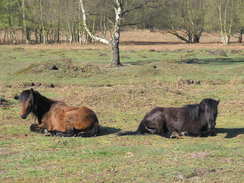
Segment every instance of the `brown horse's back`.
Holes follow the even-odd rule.
[[[77,108],[73,107],[68,107],[66,112],[64,113],[66,114],[64,120],[66,122],[72,124],[73,128],[74,128],[78,130],[84,130],[88,128],[94,124],[99,122],[98,121],[96,114],[90,109],[86,107],[81,107]]]
[[[65,103],[59,102],[55,104],[54,104],[49,112],[49,115],[46,116],[46,121],[49,130],[52,131],[58,131],[63,132],[74,129],[78,131],[85,131],[90,129],[95,126],[98,126],[98,120],[96,115],[95,112],[90,109],[86,107],[77,107],[67,106]]]

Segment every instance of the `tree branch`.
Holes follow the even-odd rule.
[[[80,0],[80,5],[82,13],[83,23],[83,25],[86,31],[90,37],[96,41],[98,41],[105,44],[110,44],[110,41],[107,40],[103,38],[93,35],[89,29],[86,22],[86,12],[85,12],[83,0]]]

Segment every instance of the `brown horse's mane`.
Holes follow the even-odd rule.
[[[32,113],[38,120],[39,123],[46,112],[47,113],[50,109],[53,104],[59,102],[54,100],[53,100],[46,97],[42,95],[37,91],[34,91],[33,94]]]

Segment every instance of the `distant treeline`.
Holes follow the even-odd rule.
[[[126,16],[122,19],[121,30],[130,27],[140,29],[161,30],[165,30],[187,43],[199,43],[203,32],[220,32],[220,41],[224,44],[229,44],[231,35],[235,34],[239,35],[239,42],[242,42],[242,35],[244,31],[244,0],[119,0]],[[93,41],[87,34],[84,28],[81,10],[79,4],[79,0],[0,0],[0,43],[4,44],[33,43],[37,44],[42,43],[58,43],[65,42],[85,44],[86,43],[92,43]],[[115,0],[84,0],[86,7],[87,20],[88,26],[92,33],[98,33],[103,36],[109,36],[116,18],[114,12]]]

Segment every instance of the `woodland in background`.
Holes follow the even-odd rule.
[[[242,35],[244,31],[244,0],[148,0],[120,0],[122,10],[126,13],[123,15],[120,30],[124,30],[129,28],[157,30],[166,30],[187,43],[199,43],[203,32],[220,32],[220,41],[224,44],[230,43],[230,36],[236,33],[239,37],[239,42],[242,42]],[[84,28],[81,9],[79,0],[0,0],[0,43],[5,44],[32,43],[37,44],[44,43],[58,43],[65,42],[85,44],[95,42],[87,33]],[[94,34],[98,32],[99,36],[107,38],[113,28],[116,16],[114,12],[115,0],[84,0],[86,10],[87,22],[88,29]]]

